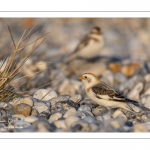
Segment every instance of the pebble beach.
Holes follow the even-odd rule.
[[[22,75],[27,76],[27,78],[18,91],[29,91],[26,96],[14,98],[8,101],[0,101],[0,132],[150,132],[150,48],[150,19],[106,18],[39,18],[13,19],[7,19],[7,20],[16,41],[20,38],[25,28],[29,31],[36,23],[38,28],[39,27],[45,26],[40,33],[36,33],[32,36],[35,37],[42,33],[50,32],[50,34],[46,40],[26,62],[21,69],[21,73],[18,77]],[[86,95],[84,87],[81,81],[77,80],[79,76],[88,72],[93,73],[120,93],[130,99],[138,102],[144,113],[139,116],[126,110],[119,108],[108,109],[105,107],[99,105],[93,101]],[[79,42],[94,26],[100,26],[105,42],[104,46],[97,57],[90,60],[85,60],[75,63],[74,65],[76,72],[72,74],[72,66],[68,66],[64,68],[59,67],[63,62],[65,58],[69,54],[74,50]],[[1,35],[0,48],[2,53],[0,57],[0,62],[11,52],[12,42],[5,23],[5,19],[0,19],[0,31]],[[41,73],[34,75],[38,71]],[[28,78],[33,76],[35,78]]]

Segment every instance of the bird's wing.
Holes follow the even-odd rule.
[[[96,97],[100,99],[106,99],[115,101],[126,102],[138,103],[137,101],[131,100],[127,98],[126,98],[112,88],[104,82],[101,82],[95,85],[91,88],[93,92],[94,92]]]
[[[82,49],[89,44],[91,37],[89,36],[85,36],[80,42],[76,48],[73,53],[77,53],[77,52],[81,50],[79,49]]]

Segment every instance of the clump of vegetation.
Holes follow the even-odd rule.
[[[31,30],[27,31],[25,30],[16,45],[13,35],[9,25],[7,23],[8,30],[10,34],[11,39],[13,44],[13,49],[12,54],[5,58],[3,60],[0,64],[0,101],[9,101],[17,97],[20,97],[24,95],[24,92],[19,92],[18,89],[21,85],[21,81],[22,82],[24,81],[22,80],[28,76],[23,76],[21,77],[17,76],[21,74],[21,68],[28,59],[29,57],[33,55],[35,51],[45,40],[49,33],[47,33],[43,35],[41,35],[35,39],[32,39],[32,35],[43,28],[35,28],[35,25]],[[22,57],[23,55],[23,58],[20,57]]]

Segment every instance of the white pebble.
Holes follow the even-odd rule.
[[[142,82],[140,82],[129,92],[128,97],[129,99],[138,100],[139,100],[140,96],[140,92],[142,91],[144,86]]]
[[[23,120],[25,117],[24,115],[20,114],[15,114],[11,116],[14,117],[19,118]]]
[[[127,121],[127,117],[126,116],[121,110],[117,109],[112,115],[113,118],[121,117],[125,119],[125,121]]]
[[[41,102],[34,102],[34,108],[40,113],[44,111],[47,111],[48,109],[48,107],[45,103]]]
[[[28,116],[23,119],[23,120],[27,122],[32,123],[38,120],[38,118],[34,116]]]
[[[27,104],[32,107],[33,105],[33,100],[31,98],[27,97],[23,98],[21,98],[20,101],[20,103],[24,103]]]
[[[70,128],[72,124],[73,124],[78,121],[79,121],[79,118],[76,116],[71,116],[65,119],[65,123],[68,129],[69,128]]]
[[[67,129],[66,125],[64,120],[56,120],[54,123],[57,128]]]
[[[40,89],[36,91],[33,97],[34,98],[45,101],[50,100],[57,97],[57,93],[53,90],[41,89]]]
[[[70,117],[68,116],[76,115],[76,109],[72,107],[73,108],[71,108],[65,113],[63,117],[66,118]]]
[[[48,121],[51,123],[57,120],[62,117],[62,114],[58,112],[53,114],[52,114],[49,119]]]

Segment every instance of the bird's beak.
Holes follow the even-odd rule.
[[[84,78],[81,76],[77,79],[82,80]]]

